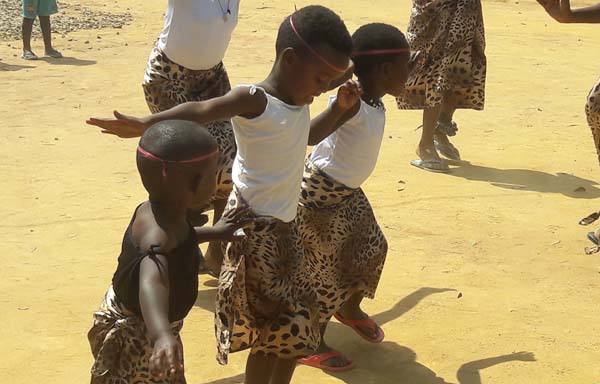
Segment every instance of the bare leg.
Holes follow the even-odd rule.
[[[43,36],[44,43],[45,47],[45,54],[48,56],[58,58],[63,56],[59,52],[52,47],[51,30],[50,16],[39,16],[40,24]]]
[[[292,378],[296,365],[296,359],[286,359],[278,358],[271,377],[270,384],[289,384]]]
[[[416,154],[423,160],[441,160],[434,146],[434,137],[435,131],[440,114],[441,105],[436,106],[431,108],[426,108],[423,113],[423,127],[421,139]]]
[[[442,122],[448,123],[453,120],[453,116],[456,110],[456,100],[454,96],[451,91],[444,94],[444,100],[441,107],[440,114],[438,120]],[[450,142],[447,135],[439,132],[435,132],[435,140],[443,144],[449,144]]]
[[[32,30],[34,22],[34,19],[24,18],[23,17],[22,28],[23,54],[29,53],[34,56],[35,56],[31,49],[31,40]]]
[[[276,357],[270,357],[262,355],[251,354],[248,357],[246,367],[244,384],[270,384],[270,380],[278,360]]]
[[[219,275],[224,256],[223,251],[222,243],[217,241],[218,242],[210,242],[205,256],[205,266],[213,272],[218,275]],[[226,199],[222,200],[218,200],[214,201],[213,206],[214,207],[213,214],[214,212],[213,225],[221,218],[227,203]]]

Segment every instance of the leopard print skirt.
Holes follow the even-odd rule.
[[[88,338],[95,361],[91,370],[91,384],[121,384],[128,383],[151,384],[186,384],[185,378],[183,373],[161,379],[152,376],[149,371],[149,360],[153,350],[151,341],[147,334],[145,325],[142,319],[128,310],[121,304],[110,286],[98,311],[94,313],[93,325],[88,334]],[[182,343],[179,334],[183,324],[183,320],[171,323],[171,328],[179,343]]]
[[[591,129],[597,152],[599,161],[600,164],[600,79],[591,90],[588,96],[585,110],[589,127]]]
[[[320,343],[319,317],[316,297],[309,274],[303,269],[303,254],[300,236],[294,222],[286,223],[271,217],[261,217],[249,228],[244,229],[247,237],[242,241],[228,244],[224,262],[222,267],[217,294],[215,320],[218,351],[217,360],[222,364],[227,364],[229,353],[251,349],[251,353],[284,358],[294,359],[311,355]],[[233,209],[239,205],[245,205],[235,188],[228,202],[227,210]]]
[[[303,180],[299,210],[296,220],[304,248],[306,268],[311,275],[318,297],[321,321],[327,321],[355,292],[369,298],[374,297],[380,278],[387,254],[387,241],[375,218],[370,204],[362,189],[352,189],[334,180],[307,161]]]
[[[486,72],[485,39],[481,0],[413,0],[413,7],[407,31],[407,38],[412,50],[421,52],[420,60],[407,81],[404,94],[396,99],[399,109],[418,109],[431,108],[441,104],[445,93],[452,92],[457,102],[457,108],[480,110],[484,109]]]
[[[173,62],[158,48],[154,47],[150,56],[145,73],[143,87],[147,104],[152,113],[160,112],[189,101],[203,101],[225,95],[231,88],[228,75],[222,62],[208,70],[191,70]],[[227,199],[232,190],[232,181],[231,177],[233,161],[236,154],[236,146],[231,122],[227,120],[207,123],[206,127],[218,143],[220,154],[218,165],[217,188],[213,201]]]

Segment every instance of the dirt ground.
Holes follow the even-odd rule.
[[[339,324],[332,325],[327,340],[358,363],[356,371],[335,375],[300,366],[293,383],[420,384],[597,383],[600,379],[600,304],[600,256],[584,255],[586,229],[577,225],[578,220],[598,207],[600,173],[583,109],[586,94],[598,77],[599,28],[595,26],[560,25],[551,21],[533,0],[484,1],[489,63],[486,111],[456,113],[461,128],[455,142],[471,165],[457,166],[449,176],[427,173],[409,166],[418,138],[419,112],[398,111],[389,97],[387,130],[378,167],[365,188],[391,246],[377,298],[364,306],[386,329],[386,342],[370,346]],[[97,308],[114,272],[122,234],[136,204],[146,197],[134,169],[134,141],[104,136],[84,124],[85,117],[108,115],[114,107],[131,114],[148,113],[140,86],[147,57],[161,27],[165,0],[123,0],[99,8],[94,0],[81,0],[82,5],[118,12],[130,11],[135,21],[124,29],[80,31],[54,41],[67,58],[57,61],[21,62],[19,42],[0,42],[0,142],[2,186],[0,190],[0,241],[3,247],[0,259],[0,369],[8,383],[87,383],[92,359],[86,337],[93,311]],[[282,18],[294,9],[294,2],[243,0],[240,22],[225,60],[233,84],[259,81],[267,74],[273,60],[276,29]],[[192,310],[183,332],[189,384],[241,382],[246,353],[234,354],[228,367],[216,364],[211,308],[216,282],[203,277],[197,307]],[[351,31],[372,20],[392,23],[404,30],[409,16],[410,0],[333,1],[321,0],[341,14]],[[312,107],[316,113],[324,106],[325,96]],[[33,46],[40,54],[43,49],[39,40]],[[296,0],[298,8],[311,2]]]

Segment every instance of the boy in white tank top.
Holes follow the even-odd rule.
[[[150,124],[163,120],[174,119],[204,122],[231,118],[238,147],[233,170],[234,190],[228,202],[228,210],[246,204],[256,217],[262,218],[246,230],[247,238],[237,244],[229,243],[220,277],[215,320],[219,362],[226,364],[230,352],[251,349],[246,369],[245,384],[286,384],[290,382],[297,359],[312,354],[320,344],[319,311],[314,284],[302,261],[303,255],[301,240],[294,221],[299,197],[304,155],[309,136],[326,136],[318,125],[311,128],[308,107],[315,97],[330,89],[332,81],[348,71],[352,42],[343,21],[329,9],[319,6],[309,6],[299,10],[282,22],[278,32],[275,63],[268,77],[256,86],[238,86],[225,96],[202,102],[186,103],[166,111],[139,119],[115,112],[116,119],[89,119],[88,123],[102,128],[104,132],[124,137],[137,136]],[[360,91],[356,83],[350,81],[340,88],[337,99],[330,109],[327,119],[340,119],[358,99]]]

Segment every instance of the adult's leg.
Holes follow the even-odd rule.
[[[275,365],[273,372],[271,376],[270,384],[290,384],[296,365],[296,359],[286,359],[278,358]]]

